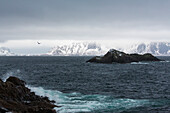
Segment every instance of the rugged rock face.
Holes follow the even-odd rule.
[[[103,63],[114,63],[112,62],[121,63],[128,63],[133,62],[148,61],[159,61],[161,60],[155,57],[151,54],[148,53],[146,54],[141,55],[137,54],[127,54],[123,52],[118,51],[114,49],[112,49],[106,53],[103,57],[98,56],[94,57],[86,62],[90,62]]]
[[[4,81],[0,80],[0,113],[10,112],[19,113],[56,113],[56,111],[52,108],[57,107],[46,97],[41,97],[34,94],[36,93],[29,91],[31,90],[26,87],[25,86],[25,82],[15,77],[10,77],[5,81],[7,82],[2,82]]]

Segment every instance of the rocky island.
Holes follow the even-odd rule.
[[[87,61],[85,62],[89,62],[102,63],[129,63],[134,62],[149,61],[161,61],[161,60],[152,55],[153,54],[147,53],[142,55],[138,54],[134,53],[136,54],[127,54],[123,52],[113,49],[111,49],[103,56],[98,56],[94,57]]]
[[[29,91],[31,90],[26,87],[25,86],[25,82],[15,77],[10,76],[4,83],[0,78],[0,113],[4,113],[8,112],[15,113],[56,113],[56,112],[53,108],[58,106],[54,105],[54,101],[51,101],[46,97],[39,96],[34,94],[36,93]]]

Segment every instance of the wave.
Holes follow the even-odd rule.
[[[139,100],[135,99],[117,99],[110,96],[99,95],[93,94],[95,95],[82,95],[84,94],[73,92],[75,93],[63,93],[59,91],[55,90],[46,90],[41,87],[36,87],[26,86],[29,88],[38,95],[42,96],[46,96],[49,97],[50,100],[54,100],[56,101],[56,105],[61,106],[63,107],[55,108],[55,110],[60,113],[65,113],[65,112],[69,113],[84,112],[110,112],[120,112],[125,111],[132,108],[141,107],[149,104],[150,102],[149,100],[143,99]]]
[[[140,64],[141,65],[146,65],[150,63],[144,62],[133,62],[130,64],[135,64],[136,65]]]
[[[161,61],[159,62],[164,62],[169,63],[170,61],[164,60],[166,61]]]
[[[88,112],[100,113],[113,112],[120,112],[127,111],[135,109],[142,107],[146,107],[153,106],[151,107],[157,106],[170,105],[170,100],[159,100],[141,99],[137,99],[119,98],[115,98],[111,96],[101,95],[97,94],[85,95],[77,92],[69,93],[64,93],[57,90],[47,90],[41,87],[35,87],[27,85],[28,88],[36,94],[41,96],[45,96],[49,97],[50,100],[54,100],[56,105],[62,107],[55,108],[55,110],[59,113],[69,113]],[[3,78],[4,82],[9,76],[19,76],[20,70],[12,70],[14,71],[10,71],[5,74],[4,74]]]
[[[130,64],[141,65],[146,65],[150,63],[148,62],[133,62]],[[161,61],[159,62],[165,63],[169,63],[170,61],[164,60],[166,61]]]
[[[2,75],[1,79],[5,82],[10,76],[16,76],[20,75],[21,71],[18,69],[14,69],[16,70],[11,70],[7,72],[3,75]]]

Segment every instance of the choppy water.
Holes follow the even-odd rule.
[[[166,113],[170,112],[170,62],[170,57],[159,57],[167,61],[159,62],[144,62],[124,64],[105,64],[85,63],[85,61],[92,57],[0,57],[0,75],[1,79],[5,80],[9,76],[16,76],[26,81],[28,87],[37,94],[47,96],[51,99],[55,100],[57,105],[63,106],[55,109],[60,113],[72,113],[77,112],[82,113],[86,112],[95,113],[108,113],[121,112],[136,113],[159,112]]]

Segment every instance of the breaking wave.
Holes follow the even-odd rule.
[[[84,112],[105,112],[118,112],[127,111],[128,109],[145,106],[149,104],[150,102],[149,100],[141,99],[142,100],[132,99],[117,99],[110,96],[98,95],[97,94],[91,95],[82,95],[84,94],[73,92],[75,93],[63,93],[59,91],[55,90],[46,90],[41,87],[36,87],[26,86],[32,90],[33,91],[38,95],[42,96],[46,96],[49,97],[50,100],[55,100],[57,105],[62,107],[56,108],[55,109],[56,111],[60,113],[65,113],[65,112],[69,113]]]
[[[141,65],[146,65],[150,63],[144,62],[133,62],[130,64],[135,64],[136,65],[140,64]]]
[[[2,75],[1,79],[5,82],[7,78],[8,79],[10,76],[16,76],[20,75],[20,72],[22,72],[18,69],[14,69],[16,70],[11,70],[7,72],[3,75]]]
[[[170,61],[166,60],[164,61],[159,61],[162,62],[169,63]]]

